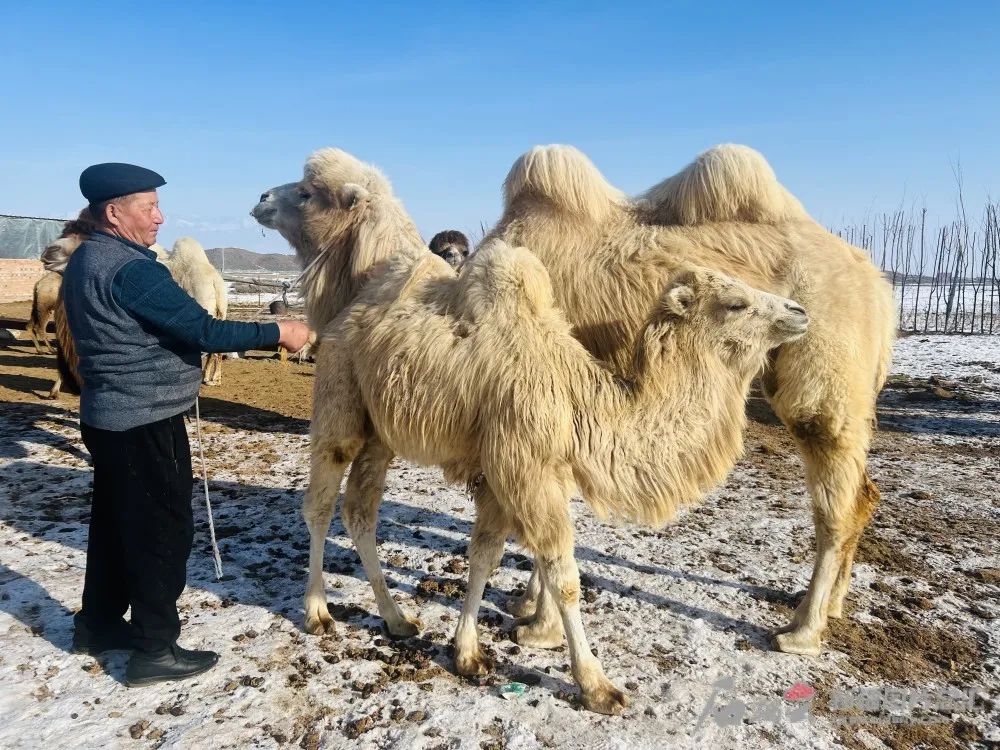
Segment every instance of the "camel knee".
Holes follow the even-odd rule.
[[[327,467],[330,469],[343,471],[349,464],[353,462],[363,448],[363,440],[359,437],[347,437],[349,438],[332,439],[314,438],[312,453],[313,471]]]

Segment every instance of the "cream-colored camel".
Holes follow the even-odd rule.
[[[617,714],[626,704],[625,696],[608,681],[584,634],[579,607],[579,577],[574,557],[569,501],[577,487],[597,513],[660,526],[725,476],[741,452],[747,390],[771,348],[800,337],[806,330],[806,313],[790,300],[759,291],[711,270],[679,270],[649,307],[627,378],[617,377],[583,349],[553,301],[548,274],[531,252],[496,241],[485,245],[458,273],[427,249],[382,173],[339,150],[323,149],[309,158],[302,181],[267,191],[252,213],[263,225],[283,232],[308,268],[304,285],[310,324],[322,334],[311,428],[311,477],[303,511],[311,536],[305,627],[311,633],[332,632],[321,570],[324,545],[345,470],[351,465],[342,514],[374,590],[379,611],[394,636],[415,635],[419,626],[391,598],[376,555],[375,530],[387,467],[393,456],[443,468],[446,479],[473,486],[477,512],[469,548],[470,574],[468,593],[454,639],[457,671],[467,675],[484,674],[489,667],[479,646],[476,621],[486,580],[499,562],[507,536],[513,534],[538,558],[545,587],[554,592],[569,642],[573,671],[588,709]]]
[[[61,276],[58,272],[50,272],[45,273],[36,283],[33,289],[32,309],[27,329],[37,353],[55,353],[46,333],[46,328],[53,315],[59,301],[59,294],[61,286]]]
[[[228,306],[227,291],[226,285],[220,274],[209,261],[201,244],[189,237],[183,237],[176,241],[167,260],[159,259],[167,265],[175,281],[211,315],[220,320],[226,319]],[[203,374],[203,383],[207,385],[221,385],[222,355],[218,353],[207,354]]]
[[[488,236],[531,247],[550,273],[556,300],[586,348],[621,374],[628,373],[633,343],[651,305],[678,264],[693,263],[718,270],[770,292],[795,298],[811,315],[808,335],[774,352],[761,380],[770,403],[800,445],[813,504],[817,555],[810,585],[790,624],[775,633],[775,647],[789,653],[818,654],[827,617],[841,617],[857,542],[880,496],[864,469],[875,416],[875,400],[888,371],[895,326],[891,288],[862,251],[833,236],[809,217],[799,202],[778,182],[763,156],[746,146],[723,145],[705,152],[686,168],[633,201],[609,184],[585,155],[570,146],[538,146],[517,159],[505,181],[503,216]],[[512,609],[526,615],[535,607],[522,600]],[[526,598],[539,593],[538,576],[533,576]]]

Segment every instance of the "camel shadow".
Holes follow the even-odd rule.
[[[271,410],[208,396],[199,396],[201,417],[206,421],[213,422],[236,428],[262,432],[279,432],[300,435],[308,434],[310,420],[292,417]]]
[[[1000,400],[986,397],[966,400],[938,398],[920,391],[912,391],[901,393],[897,390],[886,389],[879,398],[878,409],[878,430],[888,432],[918,434],[939,434],[952,436],[993,438],[1000,437],[1000,420],[994,415],[1000,415]]]
[[[17,404],[11,403],[4,406],[4,420],[10,424],[8,439],[0,440],[0,458],[27,458],[31,453],[22,443],[48,446],[64,452],[76,458],[89,462],[89,455],[79,448],[73,438],[67,437],[46,428],[46,423],[78,431],[79,423],[75,413],[49,404]],[[1,383],[4,376],[0,376]]]
[[[56,376],[55,368],[53,368],[52,376],[46,379],[17,373],[4,372],[0,373],[0,385],[13,391],[30,394],[40,399],[45,399],[51,389]]]

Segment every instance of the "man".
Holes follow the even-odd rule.
[[[193,539],[191,456],[183,416],[198,396],[201,374],[201,353],[238,351],[280,344],[294,353],[307,341],[308,328],[301,322],[249,323],[215,320],[175,283],[150,250],[163,219],[156,191],[166,181],[156,172],[129,164],[111,163],[90,166],[80,175],[80,187],[99,229],[71,255],[62,284],[68,323],[77,347],[82,385],[80,414],[82,438],[93,459],[94,482],[82,610],[74,617],[73,651],[94,654],[113,649],[134,649],[124,676],[129,686],[190,677],[208,670],[219,660],[216,652],[183,650],[176,642],[181,628],[175,604],[186,583],[186,565]],[[123,619],[131,605],[131,625]]]

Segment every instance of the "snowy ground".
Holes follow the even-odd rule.
[[[565,651],[519,648],[508,638],[512,621],[500,605],[526,579],[525,560],[512,545],[488,588],[480,629],[497,662],[495,675],[474,683],[454,676],[447,649],[465,582],[464,552],[473,510],[462,489],[444,485],[438,472],[399,463],[390,471],[379,531],[381,560],[406,609],[422,617],[422,638],[396,643],[383,636],[360,562],[336,520],[326,549],[327,587],[339,634],[319,639],[301,632],[301,604],[308,539],[298,511],[307,478],[306,394],[312,369],[263,361],[236,363],[226,372],[235,396],[203,398],[209,476],[226,577],[214,581],[203,504],[195,507],[200,524],[181,608],[185,621],[182,644],[221,651],[220,666],[193,681],[129,690],[121,684],[126,654],[117,652],[98,659],[67,653],[83,575],[90,474],[71,411],[28,398],[2,405],[0,424],[0,747],[202,747],[523,748],[850,747],[855,748],[964,747],[999,741],[1000,664],[997,457],[1000,452],[1000,338],[910,337],[899,340],[894,375],[880,402],[880,431],[872,450],[871,470],[884,499],[859,552],[847,618],[834,624],[821,658],[792,657],[768,650],[767,630],[786,621],[810,572],[812,531],[800,464],[789,439],[758,399],[752,399],[747,455],[725,484],[704,503],[661,532],[595,523],[582,503],[575,503],[586,627],[611,679],[627,691],[633,704],[621,718],[602,717],[579,709]],[[279,410],[255,400],[263,386],[241,381],[252,369],[285,384],[297,410]],[[16,361],[13,346],[0,354],[0,387],[35,387],[3,372]],[[971,691],[970,705],[946,706],[948,687]],[[888,704],[923,690],[925,710]],[[526,686],[524,695],[505,701],[498,688],[514,681]]]

